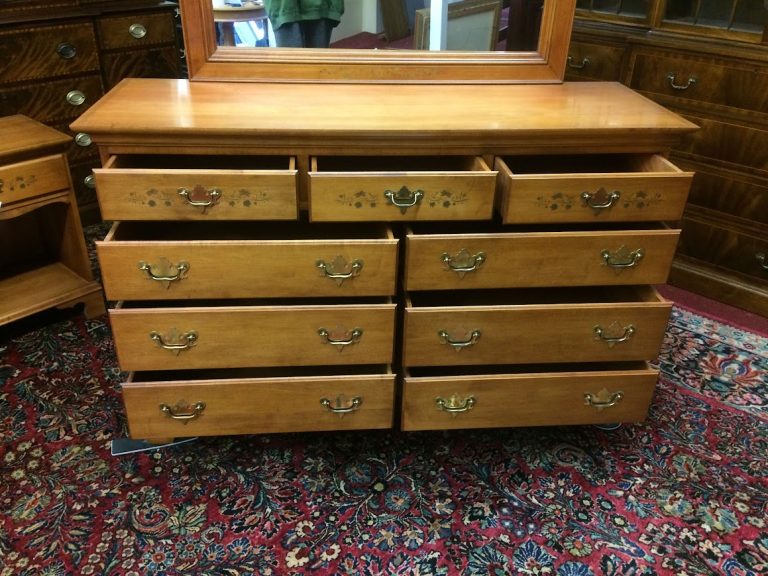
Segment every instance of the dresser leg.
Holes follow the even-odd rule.
[[[91,319],[106,313],[106,307],[103,294],[99,291],[88,296],[82,299],[84,306],[84,314],[87,319]]]

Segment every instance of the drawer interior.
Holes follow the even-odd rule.
[[[312,172],[392,172],[439,172],[462,171],[490,171],[487,165],[481,158],[470,156],[428,156],[376,157],[361,157],[329,156],[329,157],[312,157]]]
[[[437,235],[457,237],[463,234],[468,235],[482,235],[491,237],[499,234],[553,233],[562,232],[571,234],[583,231],[596,232],[603,231],[607,232],[618,231],[627,232],[669,230],[669,225],[659,221],[637,222],[599,222],[556,224],[503,224],[497,219],[492,222],[473,222],[469,221],[461,222],[451,222],[448,228],[444,222],[410,222],[407,228],[408,235]]]
[[[188,300],[143,301],[139,300],[121,300],[114,305],[116,310],[146,310],[151,312],[188,310],[201,311],[213,309],[221,310],[225,309],[234,311],[239,308],[266,307],[285,310],[286,307],[310,307],[314,306],[331,309],[335,306],[343,306],[347,308],[365,308],[382,305],[388,306],[392,305],[392,299],[387,297],[354,297],[283,298],[275,298],[231,299],[225,300],[221,299],[195,300],[193,309]]]
[[[547,288],[493,290],[441,291],[412,292],[408,294],[409,307],[420,308],[470,306],[474,305],[485,306],[523,306],[592,304],[629,303],[660,303],[665,301],[652,286],[640,285],[638,286],[601,286],[589,287]]]
[[[513,174],[591,174],[669,172],[673,173],[680,172],[675,166],[659,155],[617,154],[592,154],[590,155],[566,155],[548,156],[544,155],[520,156],[503,156],[502,158]]]
[[[641,371],[652,370],[647,362],[640,361],[626,362],[543,364],[489,365],[485,365],[410,367],[404,369],[404,378],[441,378],[504,375],[539,374],[558,374],[592,372],[601,373],[608,373],[618,371]]]
[[[272,240],[282,241],[317,240],[355,240],[386,239],[390,240],[394,238],[390,227],[383,223],[355,224],[325,224],[319,223],[308,226],[303,222],[286,221],[282,222],[259,222],[257,226],[250,222],[215,222],[196,222],[149,221],[145,222],[115,222],[105,241],[171,241],[192,239],[201,241]]]
[[[104,167],[114,169],[162,169],[185,170],[293,170],[295,165],[294,158],[286,156],[253,156],[243,155],[239,156],[215,155],[128,155],[112,156]]]
[[[246,368],[157,371],[138,371],[130,373],[127,381],[135,383],[154,382],[172,382],[214,380],[218,381],[256,379],[328,377],[351,376],[363,376],[388,375],[392,374],[391,366],[386,365],[313,366]]]

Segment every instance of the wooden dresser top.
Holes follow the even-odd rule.
[[[98,144],[126,147],[174,146],[183,149],[217,145],[222,151],[267,149],[273,150],[354,152],[362,147],[369,153],[418,153],[422,146],[426,153],[534,152],[656,150],[671,146],[683,134],[697,128],[691,123],[620,84],[605,82],[566,83],[559,85],[426,85],[241,83],[191,82],[184,80],[126,79],[77,119],[71,129],[89,133]]]
[[[5,163],[25,158],[63,150],[70,144],[70,137],[54,129],[44,125],[23,115],[13,115],[0,118],[0,161]]]

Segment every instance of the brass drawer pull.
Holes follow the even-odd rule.
[[[636,332],[636,328],[631,324],[623,328],[623,334],[620,336],[606,336],[604,329],[601,326],[597,325],[592,328],[595,335],[595,339],[605,342],[611,347],[618,343],[622,343],[631,339]]]
[[[335,339],[331,337],[331,332],[325,328],[320,328],[317,332],[321,338],[323,343],[339,347],[339,351],[343,350],[344,346],[353,345],[359,342],[360,338],[362,337],[363,331],[361,328],[356,328],[348,332],[348,337],[341,339]]]
[[[206,404],[203,402],[198,402],[191,406],[192,412],[180,412],[184,407],[177,406],[173,407],[169,406],[166,404],[160,404],[159,407],[162,412],[172,419],[181,421],[185,424],[194,419],[198,418],[206,408]]]
[[[92,144],[92,140],[91,136],[87,133],[83,132],[80,132],[75,135],[74,140],[75,144],[81,147],[87,147]]]
[[[165,269],[176,269],[176,274],[156,274],[152,269],[152,265],[142,261],[140,261],[138,265],[139,270],[144,271],[149,279],[160,282],[166,282],[166,288],[169,288],[171,282],[182,280],[186,277],[186,272],[189,270],[190,266],[187,262],[182,261],[175,265],[164,266]]]
[[[192,191],[184,187],[178,188],[178,194],[183,197],[190,206],[203,208],[203,214],[207,208],[217,204],[221,196],[221,192],[218,188],[205,189],[201,186],[198,186]],[[198,196],[203,195],[207,197],[207,200],[194,200],[192,196]]]
[[[583,69],[590,64],[590,59],[586,57],[582,59],[581,63],[577,64],[574,61],[572,56],[567,56],[567,66],[570,68],[579,70]]]
[[[461,400],[454,394],[449,400],[439,397],[435,398],[435,403],[440,410],[453,414],[461,413],[470,411],[476,404],[476,400],[473,396],[469,396],[462,400]]]
[[[177,354],[194,346],[198,339],[198,334],[194,331],[190,331],[180,335],[178,339],[178,343],[174,343],[166,342],[163,336],[156,331],[152,331],[149,335],[150,339],[164,349],[175,352]]]
[[[455,348],[457,351],[463,348],[475,345],[481,337],[481,330],[473,330],[467,340],[453,340],[445,329],[437,332],[438,337],[445,343]]]
[[[616,405],[623,399],[624,395],[622,391],[618,391],[610,394],[607,390],[603,390],[595,395],[589,393],[585,393],[584,396],[585,405],[591,406],[599,411]]]
[[[686,90],[697,83],[697,78],[693,76],[690,76],[685,84],[676,84],[676,73],[672,72],[667,75],[667,79],[669,83],[670,87],[676,90],[682,91]]]
[[[768,270],[768,257],[766,257],[766,254],[762,253],[758,253],[757,255],[756,253],[756,258],[764,270]]]
[[[342,284],[344,280],[356,277],[359,275],[363,267],[363,260],[354,259],[348,266],[340,258],[336,258],[332,263],[327,263],[323,260],[316,260],[316,267],[322,271],[325,277],[336,281],[338,285]],[[336,272],[337,266],[340,270],[343,269],[349,270],[346,272]]]
[[[341,404],[341,398],[337,398],[335,403],[332,403],[328,398],[320,398],[320,404],[328,410],[336,414],[342,415],[356,411],[362,404],[362,397],[353,397],[349,403],[345,406]]]
[[[482,251],[475,254],[471,255],[465,250],[461,250],[456,256],[452,256],[446,252],[441,255],[441,261],[446,265],[448,269],[454,271],[462,277],[466,273],[476,271],[486,260],[486,254]]]
[[[131,25],[128,30],[130,36],[136,39],[140,39],[144,38],[147,34],[147,28],[141,24],[137,23]]]
[[[586,206],[594,210],[597,214],[604,209],[610,208],[619,200],[621,195],[619,191],[614,191],[604,195],[604,189],[595,193],[585,192],[580,195]],[[600,197],[604,197],[605,201],[600,201]]]
[[[410,191],[405,185],[399,191],[385,190],[384,195],[390,204],[400,208],[402,214],[405,214],[408,208],[416,206],[424,196],[424,192],[421,190]]]
[[[637,266],[644,256],[644,250],[641,248],[625,254],[626,251],[620,250],[612,254],[607,248],[600,253],[606,265],[616,268],[629,268]]]
[[[83,104],[86,100],[86,96],[82,91],[76,90],[72,90],[66,94],[66,101],[71,105],[75,106],[79,106]]]
[[[71,59],[75,57],[77,53],[77,49],[73,44],[66,42],[62,42],[57,46],[56,53],[63,59],[67,60]]]

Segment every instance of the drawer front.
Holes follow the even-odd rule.
[[[99,72],[98,51],[94,32],[90,23],[78,23],[55,26],[33,26],[0,31],[0,84],[79,74],[86,72]]]
[[[407,431],[439,429],[455,429],[637,422],[644,420],[651,402],[659,372],[647,367],[643,369],[602,370],[561,373],[553,372],[543,373],[429,377],[405,377],[402,407],[402,428]]]
[[[499,173],[498,189],[504,223],[558,223],[675,220],[681,217],[693,176],[691,172],[683,172],[663,157],[656,155],[642,156],[547,158],[496,158],[495,168]],[[543,169],[546,173],[529,173],[533,169]]]
[[[581,41],[571,41],[566,64],[566,74],[570,80],[584,79],[593,80],[619,81],[625,51],[623,47],[604,45]]]
[[[617,303],[472,306],[419,307],[407,306],[405,311],[404,364],[408,366],[444,366],[608,361],[653,360],[658,354],[672,305],[664,302]]]
[[[709,218],[691,213],[684,218],[680,246],[680,254],[705,262],[712,263],[724,270],[738,272],[749,276],[753,279],[765,283],[768,289],[768,227],[746,229],[730,226],[725,220]]]
[[[140,438],[320,431],[392,428],[395,377],[391,374],[277,378],[251,378],[206,380],[131,382],[123,383],[123,395],[131,438]]]
[[[160,300],[206,298],[306,297],[386,296],[395,294],[397,266],[397,241],[393,237],[364,240],[287,240],[121,241],[116,227],[104,242],[96,242],[106,295],[111,300]]]
[[[486,220],[492,217],[496,173],[491,171],[481,158],[471,159],[473,165],[462,171],[428,171],[406,170],[398,172],[374,171],[325,172],[319,170],[316,161],[309,175],[310,203],[310,218],[314,221],[393,221]]]
[[[110,318],[120,365],[123,370],[174,370],[178,369],[371,364],[390,364],[392,360],[395,304],[347,305],[207,307],[196,308],[118,309],[110,311]]]
[[[675,253],[680,230],[640,230],[572,232],[548,232],[477,234],[409,234],[406,239],[406,290],[444,290],[490,288],[656,284],[665,282]]]
[[[175,46],[170,46],[147,48],[107,53],[102,53],[103,71],[107,90],[114,87],[123,79],[129,77],[156,78],[181,78],[179,50]]]
[[[43,123],[51,124],[60,121],[70,121],[75,119],[93,104],[103,95],[103,91],[100,76],[93,75],[4,89],[0,89],[0,113],[5,115],[22,114]]]
[[[136,168],[120,168],[119,158],[113,157],[104,168],[94,170],[98,198],[104,220],[297,220],[298,208],[296,189],[296,171],[292,159],[283,170],[228,170]]]
[[[9,165],[0,166],[0,206],[35,197],[40,195],[69,189],[69,179],[66,158],[62,155],[54,155]]]
[[[684,55],[668,51],[639,52],[634,53],[630,83],[631,87],[638,90],[741,109],[751,110],[765,115],[768,110],[768,71],[765,66],[751,65],[747,62],[727,61],[704,56]]]
[[[112,49],[138,47],[153,44],[175,42],[175,23],[171,12],[156,12],[154,13],[136,13],[129,16],[117,16],[103,17],[98,20],[99,37],[102,48],[108,50]]]
[[[676,148],[676,152],[690,155],[696,160],[716,166],[739,169],[746,167],[762,177],[768,176],[768,131],[757,126],[748,126],[720,121],[713,118],[701,118],[683,114],[689,120],[700,126],[700,130],[684,137]]]

